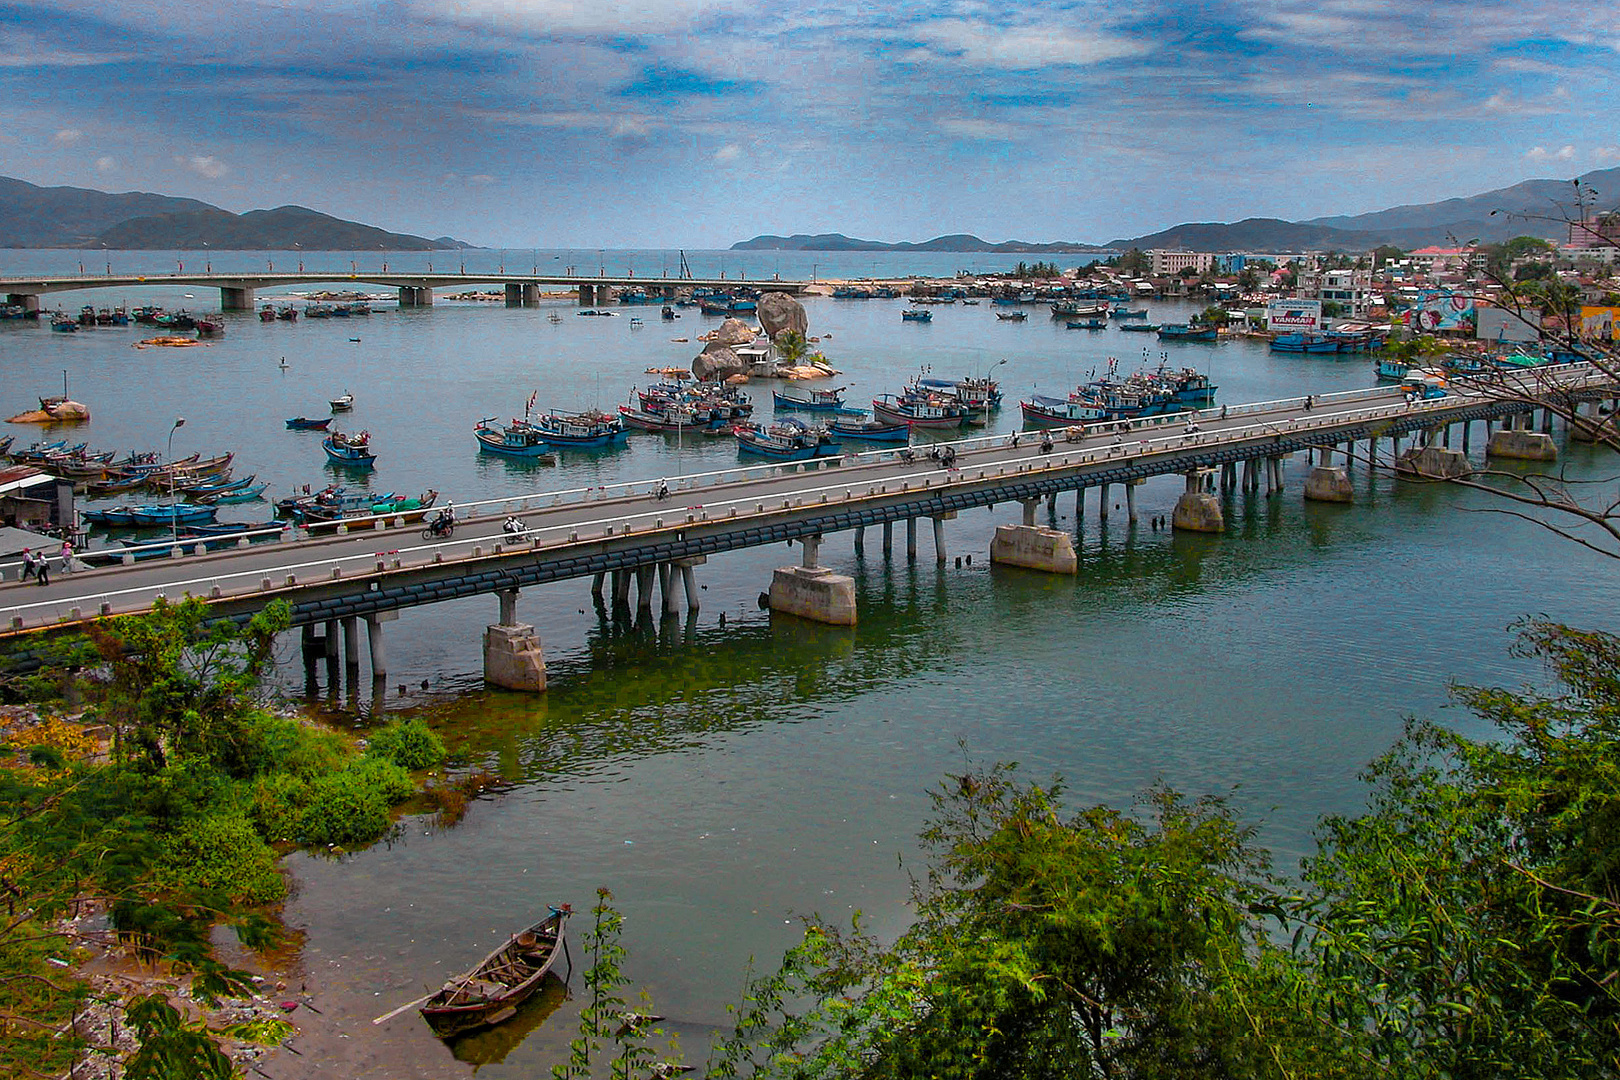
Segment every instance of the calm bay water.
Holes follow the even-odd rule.
[[[304,976],[322,1015],[306,1017],[305,1058],[282,1058],[274,1075],[464,1076],[469,1072],[410,1013],[377,1030],[366,1021],[442,980],[552,901],[587,907],[598,884],[612,887],[628,917],[629,970],[695,1049],[737,995],[750,954],[768,967],[795,935],[795,914],[866,912],[883,934],[904,926],[906,881],[930,786],[964,759],[1018,760],[1031,776],[1065,775],[1072,802],[1125,802],[1152,782],[1231,796],[1290,870],[1322,813],[1355,811],[1364,795],[1354,774],[1398,735],[1403,713],[1437,715],[1483,735],[1469,716],[1443,710],[1446,680],[1518,683],[1540,673],[1507,655],[1507,625],[1526,612],[1607,628],[1618,593],[1606,561],[1505,516],[1461,512],[1489,505],[1464,492],[1397,485],[1356,471],[1356,507],[1305,506],[1297,460],[1282,498],[1233,498],[1225,536],[1184,537],[1148,530],[1145,518],[1170,511],[1181,481],[1157,480],[1141,489],[1143,526],[1097,523],[1094,491],[1083,523],[1064,497],[1055,519],[1078,536],[1083,572],[1074,580],[988,567],[990,533],[1012,510],[968,512],[946,528],[951,563],[937,568],[925,529],[918,563],[883,559],[875,534],[859,558],[846,537],[829,537],[822,559],[858,580],[861,626],[850,631],[770,618],[754,604],[773,567],[795,561],[797,549],[733,552],[699,569],[703,606],[696,618],[622,626],[597,617],[583,581],[525,592],[518,609],[544,636],[552,688],[542,699],[484,691],[479,683],[479,630],[497,614],[492,597],[407,611],[389,628],[390,708],[423,710],[459,753],[514,781],[447,832],[410,819],[398,841],[334,861],[297,855],[289,921],[305,931]],[[541,407],[613,406],[655,366],[687,364],[713,319],[658,320],[656,308],[620,308],[616,319],[581,319],[564,303],[521,310],[443,303],[431,309],[289,325],[233,315],[222,342],[188,350],[133,350],[137,328],[64,334],[0,323],[6,407],[19,412],[70,372],[72,393],[96,411],[83,436],[99,447],[160,449],[176,415],[175,452],[238,450],[241,466],[282,489],[329,481],[316,438],[282,430],[284,416],[325,413],[325,400],[348,388],[380,454],[373,489],[438,489],[456,500],[729,467],[737,455],[725,440],[636,436],[625,449],[533,468],[478,456],[469,430],[481,416],[511,416],[537,388]],[[855,400],[888,391],[925,366],[941,376],[997,369],[1010,395],[1063,392],[1114,357],[1130,370],[1148,353],[1212,372],[1224,403],[1371,385],[1368,360],[1272,355],[1256,343],[1164,344],[1120,332],[1071,332],[1039,310],[1023,325],[998,322],[987,306],[937,308],[932,325],[901,324],[899,301],[838,302],[806,300],[812,328]],[[857,276],[999,268],[981,256],[804,256],[689,252],[689,256],[755,275]],[[529,1077],[563,1053],[574,1005],[570,1004],[480,1074]],[[217,308],[212,292],[181,288],[119,294],[64,294],[62,306],[123,301]],[[73,272],[77,253],[5,252],[6,270]],[[656,274],[665,253],[605,253],[601,262]],[[588,265],[596,252],[536,252],[532,264]],[[153,271],[162,271],[167,254],[118,255]],[[1153,305],[1153,321],[1185,316],[1188,307]],[[1565,460],[1594,474],[1599,466],[1577,448]],[[222,517],[257,519],[265,509],[240,506]],[[500,253],[466,252],[489,270]]]

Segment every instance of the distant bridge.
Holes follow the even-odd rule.
[[[482,285],[503,285],[508,307],[536,306],[543,287],[563,287],[578,291],[580,303],[590,306],[607,303],[613,290],[638,289],[656,297],[673,298],[678,291],[701,287],[723,289],[743,286],[798,295],[812,282],[747,277],[685,278],[598,275],[440,272],[416,273],[361,270],[313,271],[276,272],[271,261],[265,273],[219,272],[186,273],[131,275],[70,275],[32,278],[0,277],[0,290],[10,304],[38,311],[40,295],[78,290],[156,286],[187,286],[220,289],[222,311],[248,311],[256,307],[255,291],[286,286],[343,283],[375,285],[397,289],[401,308],[432,306],[435,289],[465,289]]]

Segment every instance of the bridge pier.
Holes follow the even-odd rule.
[[[656,567],[650,565],[637,568],[635,572],[637,591],[637,607],[638,611],[650,613],[652,606],[652,591]]]
[[[255,309],[255,293],[251,287],[227,287],[221,286],[221,311],[251,311]]]
[[[854,549],[857,554],[864,554],[864,540],[865,526],[857,526],[854,532]]]
[[[1517,460],[1542,461],[1553,461],[1557,459],[1557,448],[1550,434],[1531,431],[1505,430],[1498,432],[1489,439],[1486,450],[1487,456]]]
[[[892,522],[885,521],[883,524],[883,533],[882,550],[885,557],[889,557],[892,553]]]
[[[628,607],[629,594],[631,581],[630,571],[622,569],[617,569],[612,572],[613,605],[616,610],[622,607]]]
[[[698,555],[675,560],[671,565],[680,572],[687,605],[687,610],[694,613],[698,611],[700,606],[695,577],[695,566],[706,564],[706,556]]]
[[[598,600],[602,599],[605,574],[600,572],[593,575],[591,587],[591,595]]]
[[[1107,483],[1100,484],[1099,515],[1099,522],[1107,523],[1108,515],[1111,484]]]
[[[944,521],[956,518],[956,511],[951,511],[933,518],[934,545],[937,563],[943,565],[947,560],[947,556],[944,531]]]
[[[1071,535],[1066,531],[1036,526],[1034,519],[1039,500],[1023,503],[1024,519],[1022,524],[997,526],[990,547],[991,563],[1062,574],[1077,574],[1078,560]]]
[[[1304,484],[1303,497],[1309,501],[1344,503],[1353,503],[1353,491],[1347,468],[1333,465],[1334,446],[1318,447],[1315,463],[1310,470]],[[1346,461],[1350,453],[1346,450]]]
[[[7,304],[19,307],[28,313],[37,314],[41,308],[38,294],[10,293],[7,297]]]
[[[906,554],[908,562],[915,561],[917,554],[917,519],[908,517],[907,521]]]
[[[404,308],[425,307],[432,306],[434,302],[433,291],[432,287],[401,286],[398,291],[400,307]]]
[[[674,572],[672,563],[661,563],[658,567],[659,589],[662,602],[661,613],[666,616],[673,615],[678,612],[678,606],[675,597],[672,592],[672,586],[678,590],[680,586],[680,576]]]
[[[1128,523],[1134,525],[1138,523],[1136,492],[1138,484],[1134,482],[1127,482],[1125,486],[1126,490],[1126,504]]]
[[[523,286],[518,283],[507,283],[504,285],[505,303],[506,308],[515,308],[523,306]]]
[[[360,664],[359,653],[358,616],[347,616],[342,619],[344,663],[346,676],[351,686],[356,682]]]
[[[517,588],[496,590],[499,606],[499,623],[486,627],[483,638],[484,679],[487,683],[506,689],[528,692],[538,692],[546,689],[546,674],[541,642],[532,625],[518,623],[516,619]]]
[[[1178,499],[1172,514],[1172,528],[1179,530],[1207,533],[1224,532],[1224,518],[1220,502],[1216,495],[1206,490],[1207,480],[1214,470],[1204,469],[1186,473],[1186,489]]]
[[[853,578],[835,573],[816,564],[822,537],[818,534],[802,538],[802,565],[777,568],[774,572],[768,595],[768,605],[773,612],[781,612],[832,625],[853,626],[857,621],[856,599]]]
[[[524,307],[534,307],[539,305],[540,301],[540,288],[538,284],[527,284],[523,286],[522,299],[522,303]]]
[[[367,636],[372,674],[375,681],[387,675],[385,653],[385,643],[382,622],[397,620],[397,612],[378,612],[363,616],[367,626]]]
[[[1076,488],[1075,497],[1075,520],[1077,525],[1082,524],[1085,505],[1085,496],[1086,488],[1082,486]]]

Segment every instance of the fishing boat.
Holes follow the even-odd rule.
[[[225,331],[225,324],[223,318],[218,316],[199,316],[196,320],[196,326],[199,338],[208,338],[224,336]]]
[[[1196,326],[1185,324],[1162,324],[1156,332],[1160,340],[1195,341],[1215,341],[1218,337],[1217,328],[1213,326]]]
[[[1020,311],[1014,311],[1010,312],[996,312],[997,320],[1010,321],[1023,321],[1027,319],[1027,313]]]
[[[1130,332],[1155,333],[1159,331],[1161,327],[1160,324],[1134,323],[1123,323],[1118,327],[1121,331]]]
[[[1102,330],[1107,328],[1108,324],[1104,318],[1094,316],[1094,318],[1078,321],[1070,321],[1066,323],[1067,329]]]
[[[297,320],[299,312],[296,308],[289,304],[277,309],[276,314],[276,320],[294,322]]]
[[[910,425],[905,423],[892,423],[880,420],[863,418],[839,418],[828,424],[828,432],[835,437],[885,443],[908,443],[910,436]]]
[[[944,395],[921,395],[913,393],[900,395],[886,394],[872,401],[874,418],[891,423],[905,423],[912,427],[935,429],[948,429],[960,427],[969,414],[967,408],[952,398]]]
[[[1280,335],[1272,339],[1269,346],[1270,351],[1279,352],[1310,353],[1324,353],[1337,352],[1339,348],[1338,340],[1327,334],[1301,332]]]
[[[623,405],[618,407],[619,418],[627,428],[664,434],[695,430],[717,432],[724,428],[727,421],[719,411],[711,409],[697,410],[687,402],[670,402],[658,413]]]
[[[539,417],[532,423],[544,441],[556,447],[579,448],[597,448],[610,446],[625,439],[627,433],[619,417],[594,410],[576,414],[561,414],[553,412]]]
[[[1404,381],[1411,367],[1408,361],[1391,358],[1383,358],[1375,366],[1375,374],[1378,379],[1400,382]]]
[[[1053,317],[1080,320],[1106,317],[1109,312],[1108,304],[1088,301],[1060,301],[1049,305]]]
[[[135,523],[132,508],[127,506],[120,506],[99,510],[85,510],[81,512],[81,518],[86,524],[107,527],[132,527]]]
[[[177,488],[189,496],[220,494],[252,486],[256,479],[256,473],[240,479],[230,479],[228,475],[188,477],[182,482],[177,479],[176,484]]]
[[[931,322],[932,314],[929,310],[909,309],[901,312],[903,321]]]
[[[537,462],[555,463],[555,456],[537,428],[527,420],[513,419],[510,424],[503,425],[495,422],[493,418],[484,418],[475,427],[473,433],[481,451]]]
[[[345,393],[336,398],[330,400],[329,404],[333,413],[345,412],[352,411],[355,399],[352,393],[345,391]]]
[[[275,321],[276,315],[273,305],[265,304],[259,310],[258,314],[261,321],[267,323]]]
[[[803,421],[790,417],[775,422],[768,427],[758,426],[749,427],[740,425],[733,429],[740,454],[759,456],[775,461],[800,461],[826,456],[834,456],[840,453],[840,444],[824,429],[807,425]]]
[[[1070,426],[1109,419],[1109,412],[1099,401],[1088,395],[1077,393],[1065,398],[1036,395],[1019,403],[1026,423],[1038,427]]]
[[[78,321],[65,313],[57,312],[51,316],[51,327],[53,331],[69,333],[76,332],[79,328]]]
[[[269,485],[265,483],[222,491],[206,493],[200,496],[189,496],[192,501],[210,505],[237,504],[261,500]]]
[[[340,431],[334,431],[323,440],[322,445],[329,459],[336,464],[365,468],[373,468],[376,456],[369,448],[369,431],[363,431],[355,436],[350,436]]]
[[[357,520],[364,522],[380,517],[399,518],[406,524],[417,523],[424,519],[436,502],[439,492],[430,489],[415,497],[406,497],[392,492],[382,495],[363,493],[351,496],[342,496],[306,507],[296,515],[309,533],[315,535],[334,533],[339,527]]]
[[[1109,311],[1109,316],[1114,319],[1126,320],[1135,319],[1145,319],[1147,316],[1147,309],[1128,309],[1121,307],[1116,307]]]
[[[1000,407],[1002,400],[1002,393],[997,382],[987,377],[977,378],[950,379],[929,377],[918,377],[911,386],[911,392],[919,394],[941,394],[949,396],[966,409],[968,423],[976,424],[986,419],[989,412]]]
[[[284,420],[286,428],[292,430],[326,430],[332,421],[333,417],[328,417],[316,419],[301,416]]]
[[[530,927],[514,935],[465,974],[449,981],[421,1005],[419,1011],[437,1036],[444,1037],[503,1022],[516,1014],[518,1006],[535,992],[564,950],[564,923],[572,909],[564,904]]]
[[[843,387],[828,389],[818,389],[808,388],[795,392],[785,392],[781,390],[773,390],[773,403],[777,409],[828,412],[838,412],[846,409],[842,398]]]
[[[130,506],[128,512],[134,526],[139,527],[169,527],[179,524],[191,524],[212,522],[217,512],[216,507],[208,505],[161,504]]]

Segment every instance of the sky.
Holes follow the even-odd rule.
[[[1108,242],[1187,222],[1276,217],[1296,220],[1476,194],[1535,177],[1564,179],[1620,164],[1620,36],[1610,4],[1539,0],[1246,0],[876,3],[710,0],[42,0],[0,6],[0,73],[9,115],[0,137],[0,173],[36,183],[195,197],[237,212],[293,203],[398,231],[498,247],[722,248],[757,234],[832,233],[896,242],[966,232],[991,240]]]

